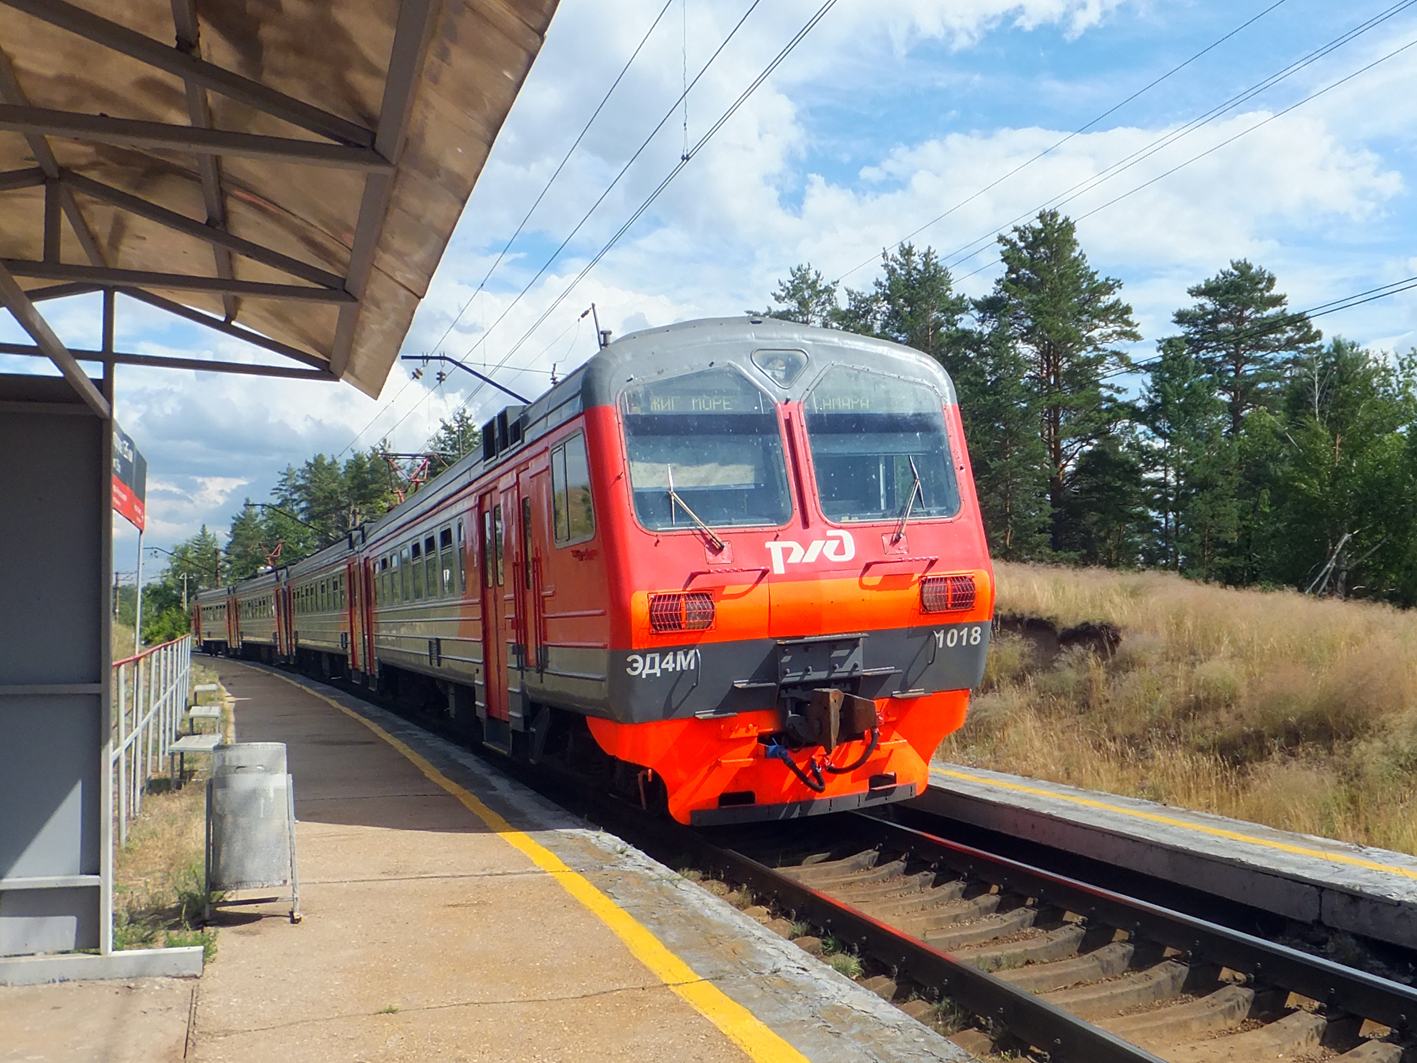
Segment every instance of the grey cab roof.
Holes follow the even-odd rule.
[[[933,384],[948,404],[957,401],[953,383],[939,363],[915,350],[891,342],[833,329],[826,329],[771,318],[737,317],[693,320],[629,334],[597,353],[584,367],[581,388],[584,407],[612,404],[630,379],[641,383],[725,364],[735,365],[781,401],[801,400],[830,363],[844,360],[886,373]],[[808,367],[786,388],[780,386],[752,362],[753,352],[763,350],[800,350],[808,356]]]
[[[824,329],[776,319],[744,316],[693,320],[631,333],[607,345],[566,378],[519,411],[524,427],[524,442],[530,442],[587,407],[613,404],[626,382],[666,378],[725,364],[735,365],[780,402],[801,400],[828,366],[844,361],[877,371],[931,384],[948,404],[957,402],[953,383],[939,363],[917,351],[892,342],[833,329]],[[462,458],[412,499],[366,527],[367,539],[405,530],[425,519],[441,504],[497,465],[516,460],[520,445],[498,455],[489,465],[478,452]],[[751,361],[754,352],[764,350],[800,350],[808,356],[808,366],[788,388],[780,387]],[[342,548],[337,544],[299,563],[291,572],[306,572],[323,565]]]

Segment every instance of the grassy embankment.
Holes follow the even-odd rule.
[[[1111,659],[1077,646],[1046,662],[1024,636],[1000,634],[991,649],[986,675],[963,730],[943,743],[937,758],[1203,810],[1284,828],[1417,854],[1417,615],[1380,605],[1309,598],[1292,591],[1229,590],[1165,575],[998,564],[998,614],[1047,619],[1062,628],[1093,621],[1119,627],[1123,639]]]
[[[175,792],[170,789],[167,763],[158,763],[139,816],[129,824],[127,845],[115,848],[114,924],[116,948],[204,945],[209,962],[215,955],[216,930],[200,928],[204,905],[202,896],[205,792],[205,772],[201,772]],[[114,626],[114,659],[133,654],[132,629]],[[193,685],[217,682],[215,671],[194,662],[192,678]]]

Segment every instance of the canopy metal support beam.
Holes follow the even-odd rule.
[[[203,156],[197,159],[208,225],[224,231],[227,226],[225,202],[221,187],[220,161],[216,156]],[[178,49],[200,60],[200,33],[194,0],[171,0]],[[189,119],[193,127],[210,128],[214,126],[205,87],[190,78],[185,80]],[[228,279],[234,276],[230,249],[214,244],[212,249],[217,276]],[[226,321],[234,321],[240,308],[237,298],[229,294],[222,297]]]
[[[67,170],[61,170],[61,180],[75,190],[167,227],[262,263],[313,283],[337,290],[343,290],[344,279],[336,274],[292,258],[271,249],[200,222],[126,192]]]
[[[396,163],[402,152],[415,93],[442,0],[403,0],[400,8],[373,149],[381,157]],[[344,287],[362,301],[393,190],[393,178],[391,173],[372,173],[366,178]],[[358,307],[342,308],[337,320],[331,358],[331,371],[343,377],[353,343]]]
[[[30,260],[0,259],[0,263],[16,276],[47,280],[84,282],[106,286],[155,288],[168,290],[234,294],[265,298],[296,300],[324,303],[350,304],[356,301],[348,292],[321,287],[293,285],[199,276],[70,264],[55,264]]]
[[[146,355],[124,352],[84,349],[76,349],[69,352],[78,361],[102,363],[106,365],[117,364],[157,368],[318,381],[331,381],[335,379],[328,371],[316,369],[301,369],[296,367],[238,363],[175,357]],[[0,341],[0,355],[47,357],[38,346]]]
[[[45,184],[45,173],[38,167],[0,172],[0,192],[36,187]]]
[[[53,299],[93,293],[104,290],[103,285],[83,283],[63,283],[49,286],[42,288],[28,290],[27,294],[31,301],[36,303]]]
[[[301,363],[311,366],[324,372],[328,370],[328,361],[294,347],[269,338],[252,330],[198,311],[182,304],[139,289],[118,288],[122,294],[193,322]]]
[[[57,366],[71,385],[100,418],[107,420],[111,418],[111,406],[58,337],[9,271],[0,264],[0,303],[10,311],[22,329],[32,337],[37,348]]]
[[[95,238],[71,193],[66,189],[60,189],[60,202],[74,232],[91,264],[98,266],[105,265],[105,260]],[[6,105],[28,109],[28,98],[19,84],[8,55],[0,48],[0,102],[0,106]],[[47,140],[42,135],[26,134],[26,141],[43,176],[49,180],[58,180],[60,167]]]
[[[296,99],[269,87],[218,67],[184,51],[159,42],[62,0],[0,0],[5,5],[210,90],[214,91],[297,126],[333,140],[365,148],[372,146],[374,138],[370,130]]]
[[[393,165],[375,151],[357,146],[209,129],[24,106],[0,105],[0,130],[135,148],[179,151],[184,153],[264,158],[316,166],[357,170],[391,174]]]

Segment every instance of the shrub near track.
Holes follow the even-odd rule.
[[[1061,630],[1085,623],[1110,623],[1122,633],[1115,654],[1078,645],[1052,654],[1024,635],[999,631],[965,727],[942,745],[938,758],[1227,815],[1280,828],[1417,853],[1417,614],[1377,604],[1306,597],[1294,591],[1232,590],[1155,572],[1137,573],[997,563],[998,615],[1047,620]]]

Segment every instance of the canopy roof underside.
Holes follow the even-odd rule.
[[[272,353],[264,372],[347,380],[369,395],[378,395],[495,138],[543,42],[557,0],[0,0],[0,299],[34,338],[35,345],[0,344],[0,352],[54,355],[31,316],[48,298],[105,291],[105,341],[101,350],[70,352],[81,359],[261,372],[247,365],[125,354],[111,348],[115,292],[249,341]]]

